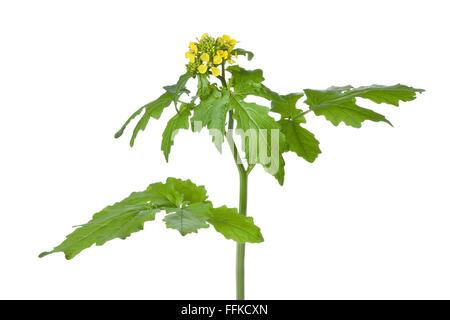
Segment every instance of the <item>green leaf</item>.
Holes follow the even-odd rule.
[[[132,147],[134,146],[134,142],[139,132],[140,131],[144,131],[151,117],[155,119],[159,119],[164,109],[171,105],[173,95],[167,92],[162,95],[156,100],[150,103],[145,106],[145,112],[134,128],[130,142],[130,146]]]
[[[368,99],[376,103],[386,103],[398,106],[400,101],[410,101],[415,99],[417,92],[421,93],[425,90],[399,84],[392,86],[373,85],[355,88],[351,86],[337,87],[331,87],[325,90],[316,90],[306,89],[305,92],[307,99],[305,102],[316,115],[323,115],[336,126],[341,122],[357,128],[361,127],[361,123],[366,120],[369,120],[377,122],[382,121],[392,125],[384,116],[369,109],[359,107],[356,103],[356,97]]]
[[[191,92],[185,87],[186,85],[188,80],[193,76],[190,72],[186,72],[186,73],[180,76],[179,79],[176,84],[169,86],[162,87],[165,89],[165,90],[173,95],[173,101],[176,107],[179,97],[184,93],[188,94]]]
[[[406,85],[396,84],[398,85],[390,86],[378,85],[366,86],[355,88],[348,87],[350,88],[345,92],[345,96],[350,97],[359,97],[368,99],[376,103],[384,103],[399,106],[399,101],[403,101],[405,102],[414,100],[416,97],[416,93],[421,93],[426,90],[405,86]]]
[[[232,56],[236,55],[234,54],[245,56],[247,56],[248,61],[252,60],[254,56],[255,55],[251,52],[240,48],[235,48],[231,53]]]
[[[200,74],[198,75],[197,76],[198,80],[198,84],[197,88],[198,88],[197,92],[197,96],[201,98],[201,99],[205,97],[209,96],[210,92],[210,85],[208,80],[208,76],[205,74]]]
[[[231,86],[238,89],[242,87],[246,87],[248,82],[260,83],[264,81],[263,72],[261,69],[247,70],[237,65],[233,65],[235,66],[230,66],[226,69],[232,74],[232,76],[229,81]]]
[[[198,186],[189,180],[181,180],[176,178],[168,177],[166,183],[171,193],[179,192],[182,196],[182,203],[187,204],[190,204],[198,202],[202,202],[206,201],[208,197],[207,192],[204,186]],[[179,206],[181,203],[179,203],[175,206]]]
[[[123,200],[105,208],[99,212],[95,214],[89,222],[79,227],[67,237],[65,241],[51,251],[42,253],[40,257],[57,252],[64,252],[67,259],[71,259],[83,250],[95,244],[99,246],[110,240],[117,238],[124,239],[133,233],[142,230],[145,222],[155,220],[155,214],[165,206],[177,206],[174,202],[178,202],[177,198],[182,200],[182,194],[179,192],[172,192],[170,187],[161,183],[156,183],[150,185],[145,191],[132,193],[131,195]]]
[[[184,181],[179,179],[172,178],[168,178],[165,183],[154,183],[149,185],[145,191],[138,192],[134,192],[128,197],[119,202],[107,207],[95,214],[91,220],[87,223],[78,227],[75,231],[68,235],[65,241],[51,251],[40,254],[41,257],[57,252],[64,252],[67,259],[71,259],[83,250],[95,244],[99,246],[110,240],[117,238],[125,239],[133,233],[142,230],[145,222],[155,220],[156,213],[164,209],[171,210],[171,208],[176,208],[196,202],[203,202],[207,199],[205,187],[197,186],[189,180]]]
[[[145,109],[144,114],[138,122],[133,131],[132,137],[130,141],[130,146],[133,147],[135,139],[140,130],[144,131],[150,118],[152,117],[156,119],[159,119],[164,109],[170,105],[172,101],[172,94],[167,92],[166,92],[157,99],[145,105],[136,111],[124,124],[119,131],[115,134],[115,138],[119,138],[123,133],[128,124],[136,117],[140,114],[143,109]]]
[[[285,163],[282,153],[286,151],[280,151],[279,158],[279,169],[274,175],[280,185],[282,185],[284,184],[285,172]]]
[[[224,206],[210,210],[208,222],[213,225],[217,232],[223,234],[226,239],[234,240],[239,243],[243,243],[247,242],[252,243],[259,243],[264,241],[260,228],[255,225],[252,218],[241,215],[239,215],[237,209],[233,208],[228,208],[225,206]]]
[[[192,126],[197,132],[206,126],[209,130],[212,137],[212,140],[219,152],[221,152],[225,134],[226,115],[230,109],[229,102],[230,94],[228,90],[224,89],[223,93],[216,88],[217,87],[211,86],[209,96],[201,101],[198,106],[194,108],[194,116],[191,118]]]
[[[283,184],[284,172],[284,162],[281,154],[285,148],[285,139],[284,134],[280,131],[281,127],[268,113],[269,108],[253,103],[246,102],[231,94],[230,104],[234,109],[233,117],[237,122],[237,133],[242,136],[243,147],[248,164],[254,164],[258,163],[262,164],[266,171],[275,176],[281,185]],[[276,140],[271,139],[273,135]]]
[[[236,65],[228,67],[227,69],[232,75],[229,81],[230,85],[234,90],[234,95],[242,99],[249,95],[252,95],[262,97],[270,101],[283,101],[279,94],[271,90],[261,83],[264,81],[263,72],[261,69],[251,70],[247,70]]]
[[[182,104],[179,113],[175,114],[168,122],[166,127],[163,133],[162,138],[161,150],[163,151],[166,160],[168,163],[171,148],[174,143],[174,139],[176,134],[177,134],[179,129],[189,129],[189,117],[191,113],[190,105],[186,104]]]
[[[218,231],[224,234],[226,238],[242,242],[262,242],[262,237],[258,229],[250,218],[240,217],[235,217],[237,210],[224,207],[214,209],[211,202],[207,201],[207,195],[204,187],[196,185],[189,180],[182,180],[168,177],[165,183],[154,183],[149,185],[146,190],[139,192],[134,192],[128,197],[96,213],[88,223],[79,226],[59,245],[50,251],[41,253],[38,257],[43,257],[49,254],[62,251],[67,259],[71,259],[85,249],[95,244],[99,246],[115,238],[125,239],[135,232],[142,230],[146,221],[153,221],[158,211],[165,210],[168,214],[163,218],[168,228],[176,229],[183,235],[197,231],[201,228],[207,228],[209,223],[213,224]],[[222,216],[230,213],[229,217]]]
[[[72,233],[68,235],[65,241],[51,251],[41,253],[38,257],[43,257],[49,254],[57,252],[64,252],[66,259],[70,260],[83,250],[95,244],[99,247],[106,242],[115,238],[125,239],[133,233],[142,230],[145,222],[155,220],[155,215],[160,209],[147,208],[143,205],[127,205],[119,203],[111,207],[108,207],[95,215],[92,220],[78,228]]]
[[[385,122],[392,125],[384,116],[369,109],[359,107],[356,103],[356,98],[353,96],[346,96],[346,92],[352,87],[346,86],[348,87],[331,87],[325,90],[317,90],[305,89],[305,93],[307,97],[305,103],[309,105],[311,110],[318,116],[322,115],[334,125],[337,126],[340,122],[344,122],[345,124],[356,128],[360,128],[363,121],[368,120],[376,122]]]
[[[180,77],[178,81],[175,85],[170,86],[166,86],[163,88],[167,91],[155,100],[147,104],[140,108],[134,113],[129,118],[115,135],[115,138],[119,138],[123,133],[125,129],[134,118],[136,118],[145,108],[145,112],[134,128],[132,136],[130,142],[130,146],[133,147],[134,143],[139,131],[144,131],[150,119],[150,118],[159,119],[164,109],[168,107],[172,102],[177,103],[179,96],[183,93],[189,93],[185,86],[190,77],[192,77],[191,73],[186,73]]]
[[[319,142],[311,132],[304,128],[300,126],[299,122],[292,120],[282,119],[278,121],[286,138],[287,145],[289,151],[295,152],[298,156],[303,158],[307,161],[312,163],[318,156],[321,152],[319,146]]]
[[[177,229],[183,236],[190,233],[196,232],[201,228],[208,228],[209,226],[206,222],[211,207],[211,203],[194,203],[194,204],[181,208],[167,209],[167,213],[174,212],[164,217],[167,228]]]
[[[296,108],[296,104],[299,99],[305,94],[301,93],[292,93],[290,94],[281,96],[282,100],[278,100],[272,101],[271,106],[271,112],[275,112],[280,114],[282,118],[288,118],[293,119],[299,116],[302,110]],[[302,115],[298,120],[302,122],[307,122]]]
[[[125,129],[131,121],[135,118],[141,113],[143,109],[147,107],[150,103],[146,105],[145,105],[140,108],[130,116],[121,128],[116,132],[114,136],[116,139],[120,137],[123,133]],[[161,98],[161,97],[157,99],[157,100]]]

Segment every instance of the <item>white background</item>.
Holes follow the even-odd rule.
[[[225,33],[240,41],[240,46],[255,53],[254,61],[240,63],[247,68],[264,68],[267,86],[283,94],[309,88],[321,89],[333,85],[406,84],[428,90],[414,101],[397,107],[362,102],[387,116],[395,126],[366,122],[361,129],[333,125],[309,113],[307,128],[316,134],[323,152],[313,165],[291,153],[286,156],[286,184],[282,187],[259,167],[250,175],[249,214],[262,229],[266,242],[247,246],[247,299],[343,299],[450,298],[449,133],[449,9],[447,1],[275,1],[2,1],[0,5],[0,197],[0,298],[234,299],[234,244],[210,228],[182,238],[175,230],[167,230],[161,221],[147,222],[144,232],[136,233],[125,241],[115,239],[101,247],[91,247],[69,262],[59,253],[38,260],[38,254],[60,243],[76,224],[87,222],[95,211],[168,176],[187,178],[206,186],[214,205],[238,206],[238,176],[227,148],[220,156],[204,130],[200,135],[185,131],[179,134],[167,165],[159,148],[164,122],[174,113],[173,107],[138,136],[134,149],[129,147],[130,129],[117,141],[112,136],[133,111],[161,94],[163,85],[173,84],[184,71],[186,44],[206,31],[217,37]]]

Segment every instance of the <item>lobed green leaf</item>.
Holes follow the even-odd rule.
[[[228,67],[227,69],[232,75],[229,81],[230,85],[234,90],[234,95],[242,99],[250,95],[262,97],[270,101],[278,101],[282,102],[283,100],[279,94],[271,90],[261,83],[264,81],[263,72],[261,69],[251,70],[247,70],[237,65]]]
[[[369,109],[359,107],[356,103],[355,97],[347,97],[343,95],[349,87],[332,87],[326,90],[316,90],[306,89],[305,93],[307,97],[306,104],[310,105],[310,109],[317,115],[322,115],[334,125],[337,126],[340,122],[344,122],[345,124],[356,128],[360,128],[363,121],[368,120],[376,122],[385,122],[391,125],[391,124],[384,116]]]
[[[225,206],[224,206],[210,210],[208,222],[212,224],[217,231],[223,234],[225,238],[233,240],[239,243],[243,243],[247,242],[252,243],[256,243],[263,242],[264,240],[259,227],[255,225],[252,218],[238,214],[237,209],[233,208],[228,208]]]
[[[230,103],[234,110],[233,118],[237,121],[237,132],[241,135],[243,147],[248,163],[253,164],[259,163],[264,167],[266,171],[275,176],[280,184],[282,185],[284,181],[284,161],[281,157],[285,147],[285,139],[283,134],[280,130],[280,125],[268,114],[269,108],[253,103],[246,102],[233,94],[231,96]],[[272,133],[277,133],[278,142],[272,140]]]
[[[295,152],[298,156],[303,158],[307,161],[312,163],[318,156],[321,152],[319,146],[319,142],[312,133],[305,128],[301,127],[299,123],[293,120],[282,119],[277,122],[281,125],[282,131],[285,135],[288,148],[289,151]]]
[[[302,110],[296,108],[296,104],[299,99],[305,95],[302,93],[293,93],[281,96],[282,100],[278,100],[272,101],[271,106],[271,111],[281,114],[281,118],[295,119],[301,122],[306,122],[305,117],[301,116]]]
[[[208,76],[205,74],[201,74],[197,75],[198,80],[197,91],[197,96],[201,98],[201,99],[205,97],[209,96],[210,92],[210,84],[208,80]]]
[[[194,109],[194,114],[191,120],[191,126],[196,131],[200,131],[203,127],[207,126],[212,136],[212,140],[219,152],[222,152],[222,146],[226,132],[225,127],[227,113],[230,109],[229,101],[230,95],[229,91],[225,89],[222,92],[212,85],[209,90],[210,91],[210,95],[202,100]]]
[[[50,251],[41,253],[40,258],[52,253],[61,252],[65,254],[66,259],[71,259],[85,249],[95,244],[100,246],[107,242],[116,238],[125,239],[135,232],[143,230],[145,221],[154,221],[157,213],[163,210],[168,214],[163,219],[168,228],[176,229],[183,235],[197,231],[202,228],[206,228],[211,224],[228,239],[240,242],[261,242],[263,236],[259,237],[259,228],[254,225],[251,218],[235,217],[236,209],[230,209],[223,207],[215,209],[209,201],[204,187],[196,185],[189,180],[183,180],[172,178],[168,178],[165,183],[154,183],[149,185],[145,191],[135,192],[123,200],[105,208],[94,215],[88,223],[78,226],[62,243]],[[232,215],[228,218],[222,216],[225,210]]]
[[[364,86],[356,88],[349,87],[349,88],[344,94],[348,97],[359,97],[363,98],[368,99],[376,103],[383,103],[390,104],[395,106],[399,106],[399,101],[403,101],[405,102],[414,100],[416,97],[416,93],[421,93],[426,90],[406,86],[401,84],[397,84],[393,86],[376,85],[368,86]]]
[[[211,208],[210,203],[202,203],[196,203],[180,208],[171,208],[166,211],[171,214],[166,215],[163,220],[165,221],[167,228],[177,229],[180,233],[180,234],[184,236],[190,233],[196,232],[201,228],[207,228],[210,226],[206,222],[208,218],[208,214]]]
[[[188,72],[186,72],[186,73],[180,76],[179,79],[176,84],[168,86],[163,87],[166,91],[172,94],[172,99],[176,107],[179,98],[181,94],[185,93],[188,94],[191,92],[185,87],[188,81],[192,76],[192,74]]]
[[[236,55],[240,56],[238,55],[246,56],[249,61],[253,59],[254,55],[252,52],[239,48],[235,48],[237,49],[232,50],[231,54],[232,56]]]
[[[175,114],[168,122],[162,136],[161,150],[163,151],[166,161],[168,162],[171,149],[174,143],[174,139],[179,129],[189,129],[189,117],[191,113],[191,107],[187,104],[182,104],[179,113]]]
[[[159,119],[164,109],[168,107],[173,101],[176,105],[181,94],[185,93],[189,93],[185,86],[187,82],[193,75],[189,73],[186,73],[181,76],[176,84],[170,86],[166,86],[163,88],[167,91],[155,100],[147,104],[140,108],[135,112],[129,118],[115,135],[115,138],[122,136],[124,131],[131,121],[139,115],[145,108],[145,112],[134,128],[132,136],[130,142],[130,146],[133,147],[136,138],[139,132],[145,130],[150,118]]]
[[[325,90],[304,89],[307,98],[305,102],[316,115],[322,115],[336,126],[341,122],[353,127],[360,128],[363,121],[368,120],[376,122],[385,122],[392,125],[384,116],[369,109],[363,108],[357,105],[356,100],[357,97],[368,99],[377,103],[386,103],[398,106],[399,101],[410,101],[415,99],[417,92],[422,93],[424,90],[405,86],[400,84],[393,86],[385,86],[377,85],[355,88],[351,86],[337,87],[331,87]]]

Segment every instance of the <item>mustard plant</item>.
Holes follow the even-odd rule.
[[[169,178],[164,182],[152,183],[143,191],[131,193],[128,197],[97,212],[89,222],[78,227],[59,245],[49,252],[43,252],[40,257],[56,252],[63,252],[68,260],[94,244],[99,245],[116,238],[125,239],[133,233],[142,230],[145,222],[155,220],[156,214],[162,211],[166,213],[163,220],[168,228],[177,230],[183,236],[211,226],[226,238],[236,242],[236,299],[244,299],[244,273],[245,243],[263,243],[263,237],[259,228],[247,214],[247,193],[248,177],[255,165],[260,165],[282,185],[285,177],[283,154],[291,151],[311,164],[321,152],[318,141],[313,133],[304,127],[309,115],[322,116],[336,127],[341,123],[359,129],[365,120],[391,124],[382,114],[360,106],[360,100],[370,100],[378,104],[382,103],[398,106],[400,101],[411,101],[424,90],[398,84],[390,86],[379,85],[330,87],[324,90],[306,89],[298,92],[281,95],[263,85],[264,78],[262,69],[247,70],[235,64],[239,57],[253,58],[253,53],[238,47],[236,40],[227,35],[216,38],[204,34],[201,38],[189,43],[185,57],[188,61],[185,72],[174,85],[165,86],[163,94],[155,100],[143,106],[130,116],[114,137],[119,138],[132,120],[140,116],[131,135],[130,146],[132,147],[139,132],[145,130],[151,118],[158,119],[170,105],[174,105],[173,114],[163,133],[161,148],[167,162],[177,132],[181,129],[191,129],[198,132],[206,126],[216,147],[221,153],[223,144],[226,139],[234,159],[240,180],[240,195],[238,209],[225,206],[215,207],[208,199],[206,189],[188,180]],[[270,108],[256,103],[245,101],[248,96],[262,97],[270,102]],[[192,97],[185,84],[192,79],[197,80],[197,91]],[[235,139],[235,133],[241,137],[240,149]],[[181,96],[190,98],[186,101],[181,100]]]

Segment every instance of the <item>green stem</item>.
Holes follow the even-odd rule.
[[[246,216],[247,206],[247,200],[248,178],[249,171],[245,169],[244,165],[242,163],[237,147],[235,143],[232,135],[232,131],[234,126],[233,115],[233,111],[229,111],[229,121],[227,139],[229,143],[230,148],[239,173],[240,183],[239,212],[240,215]],[[245,296],[245,243],[236,243],[236,298],[238,300],[244,300]]]
[[[248,176],[254,165],[249,165],[246,170],[244,166],[233,137],[234,120],[233,119],[233,111],[229,110],[229,115],[227,139],[236,165],[239,173],[240,181],[239,213],[241,215],[246,216],[247,212],[247,200],[248,180]],[[245,300],[245,243],[236,243],[236,300]],[[219,78],[224,88],[227,88],[223,65],[222,67],[222,74]]]
[[[237,243],[236,252],[236,300],[245,300],[245,243]],[[243,172],[239,171],[240,175],[240,188],[239,211],[240,215],[246,216],[247,210],[247,200],[248,180],[248,176],[247,172]]]
[[[299,114],[295,117],[294,116],[294,120],[298,119],[303,116],[312,111],[314,110],[311,109],[309,109]]]

